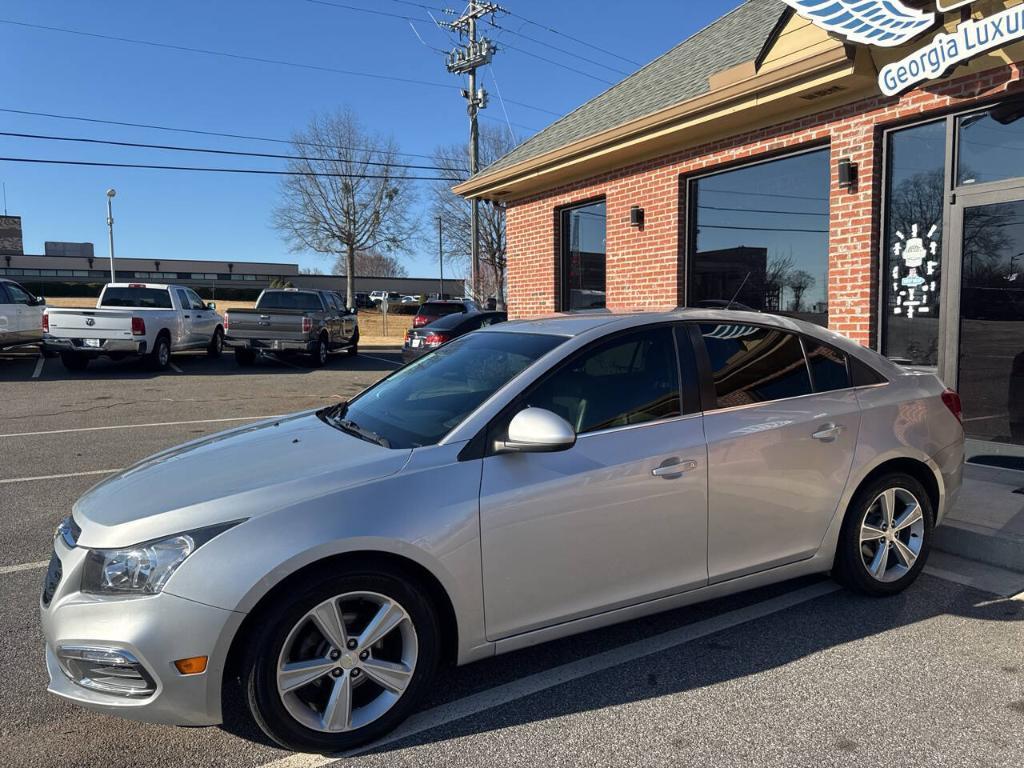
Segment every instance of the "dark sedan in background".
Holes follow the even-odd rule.
[[[503,312],[486,312],[474,311],[463,314],[451,314],[436,320],[427,326],[410,329],[406,335],[402,354],[404,363],[410,362],[453,339],[484,327],[508,321],[507,314]]]

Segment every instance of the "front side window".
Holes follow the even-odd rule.
[[[942,282],[941,257],[944,216],[946,155],[946,120],[939,121],[891,132],[887,138],[887,191],[884,210],[885,223],[884,254],[882,265],[883,292],[882,353],[899,364],[933,367],[937,365]]]
[[[188,290],[187,293],[191,303],[191,309],[196,310],[205,311],[207,308],[205,303],[193,290]]]
[[[12,303],[16,304],[29,305],[32,303],[32,297],[18,285],[11,283],[6,284],[8,294],[10,295]]]
[[[560,214],[561,248],[561,311],[573,311],[604,308],[606,304],[606,205],[604,201],[562,210]]]
[[[411,448],[436,444],[493,394],[541,357],[566,341],[566,337],[550,335],[507,333],[481,333],[463,336],[412,363],[360,395],[342,411],[341,417],[384,438],[392,448]]]
[[[828,280],[830,151],[823,149],[695,179],[689,185],[691,212],[689,283],[689,305],[694,307],[748,309],[791,315],[821,325],[828,326]]]
[[[615,338],[578,357],[539,385],[526,399],[526,405],[552,411],[566,420],[580,434],[681,416],[681,398],[678,366],[673,331],[667,326]]]
[[[718,408],[728,408],[801,396],[812,393],[812,386],[800,339],[793,334],[772,328],[732,324],[701,324],[700,329],[709,358]]]

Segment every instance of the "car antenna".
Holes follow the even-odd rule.
[[[741,284],[726,307],[726,311],[730,310],[749,279],[752,272],[748,271]]]

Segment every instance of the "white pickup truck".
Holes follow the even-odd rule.
[[[129,357],[143,357],[151,368],[158,370],[168,367],[173,352],[206,348],[210,356],[219,357],[223,348],[223,321],[212,303],[207,304],[191,289],[183,286],[142,283],[110,283],[104,287],[95,309],[48,308],[43,317],[44,350],[59,353],[64,366],[71,370],[84,370],[91,359],[102,356],[118,359]]]

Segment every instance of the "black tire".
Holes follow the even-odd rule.
[[[935,515],[930,498],[921,483],[912,476],[901,473],[893,473],[877,478],[858,490],[848,509],[840,535],[832,575],[840,583],[851,590],[874,596],[886,596],[902,592],[914,582],[924,567],[930,551]],[[916,558],[911,567],[906,569],[896,551],[878,558],[886,557],[884,568],[900,568],[894,573],[899,577],[884,581],[873,576],[866,561],[873,555],[878,556],[877,546],[885,546],[885,538],[877,542],[861,540],[862,527],[870,514],[872,524],[880,512],[875,502],[887,489],[898,489],[913,495],[921,510],[923,519],[917,530],[909,529],[900,534],[902,540],[919,547]],[[891,549],[897,544],[893,542],[887,545]],[[898,511],[894,518],[899,519]]]
[[[168,336],[162,333],[158,335],[154,343],[153,349],[150,353],[146,355],[145,361],[148,368],[155,371],[161,371],[167,369],[170,364],[170,341]]]
[[[441,655],[439,626],[436,612],[426,593],[417,585],[403,577],[369,567],[339,573],[326,573],[296,584],[297,594],[291,591],[281,596],[288,599],[272,606],[262,614],[252,636],[247,639],[247,651],[241,666],[241,684],[249,711],[260,728],[275,742],[290,750],[328,754],[344,751],[375,740],[388,733],[413,712],[434,679]],[[414,627],[417,645],[417,657],[412,678],[399,699],[383,715],[360,728],[344,732],[329,733],[309,728],[294,717],[285,706],[277,688],[278,660],[291,631],[307,612],[324,601],[350,593],[374,593],[398,602],[406,611]]]
[[[60,358],[62,363],[67,370],[72,371],[83,371],[89,366],[89,358],[81,354],[73,352],[60,352]]]
[[[234,353],[236,362],[240,367],[249,367],[253,366],[256,360],[256,355],[252,350],[245,348],[236,348]]]
[[[326,335],[321,335],[318,339],[313,351],[310,356],[310,362],[313,367],[323,367],[327,363],[329,355],[329,345]]]
[[[210,358],[217,358],[221,357],[223,350],[223,330],[219,327],[217,327],[207,348],[207,353]]]
[[[357,327],[355,332],[350,346],[346,349],[346,354],[351,357],[358,355],[359,332]]]

